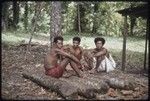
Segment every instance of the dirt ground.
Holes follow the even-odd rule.
[[[23,78],[22,75],[23,69],[26,68],[34,66],[39,67],[43,67],[44,56],[46,53],[48,49],[48,46],[44,45],[38,45],[32,46],[31,51],[32,52],[26,55],[26,47],[24,46],[11,46],[4,44],[2,44],[2,70],[1,74],[2,78],[2,90],[1,88],[2,94],[2,98],[5,99],[14,99],[21,100],[25,99],[27,100],[32,99],[36,99],[36,100],[40,99],[44,100],[45,99],[51,100],[60,99],[64,99],[56,93],[51,91],[49,91],[27,79]],[[133,93],[135,94],[128,94],[130,93],[126,94],[125,93],[125,91],[121,91],[116,89],[112,89],[111,87],[110,91],[114,91],[117,92],[118,95],[119,99],[147,99],[148,97],[148,74],[139,69],[137,72],[126,72],[129,70],[125,70],[127,71],[123,73],[124,77],[130,77],[135,78],[135,82],[136,80],[139,84],[139,85],[134,92],[132,90],[131,93]],[[105,95],[98,95],[96,99],[113,99],[117,98],[117,97],[107,94],[110,95],[106,97]],[[121,74],[116,74],[120,72],[113,72],[115,73],[110,75],[119,75]],[[79,99],[86,99],[79,96],[78,100]],[[135,68],[126,68],[130,70],[132,69],[133,70]],[[119,94],[118,92],[123,92],[124,94]],[[119,64],[118,67],[122,64],[120,63],[116,63]],[[116,61],[119,62],[121,61]]]

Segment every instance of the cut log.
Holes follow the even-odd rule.
[[[63,98],[68,99],[73,99],[77,98],[78,94],[87,98],[94,98],[96,97],[96,93],[102,94],[106,94],[111,86],[111,88],[129,90],[135,89],[136,85],[133,81],[134,80],[127,80],[129,79],[124,80],[118,77],[114,78],[109,77],[106,73],[106,75],[96,74],[90,74],[87,72],[83,72],[85,76],[84,78],[80,78],[75,75],[72,75],[66,78],[64,76],[60,78],[59,79],[48,76],[47,76],[43,73],[45,72],[43,67],[39,68],[40,67],[34,67],[26,69],[23,73],[23,77],[24,77],[31,80],[32,81],[40,85],[45,88],[55,92],[61,95]],[[68,72],[63,72],[65,73],[69,73],[70,71]]]
[[[104,82],[99,79],[92,79],[94,80],[88,78],[89,77],[84,78],[80,78],[76,76],[71,76],[71,77],[67,79],[61,78],[61,80],[65,81],[72,84],[73,85],[78,88],[78,91],[79,95],[83,96],[87,98],[95,98],[95,94],[98,93],[106,93],[109,88],[109,86]]]
[[[111,88],[110,88],[107,93],[108,96],[113,97],[117,97],[117,94],[115,90]]]
[[[100,79],[95,77],[95,78],[91,76],[84,78],[80,78],[76,76],[72,76],[68,78],[66,78],[62,77],[58,79],[48,76],[47,77],[44,73],[44,69],[43,71],[42,68],[38,68],[34,67],[36,68],[30,68],[32,69],[23,72],[23,77],[24,77],[31,80],[36,83],[47,89],[51,89],[49,90],[56,92],[62,96],[63,98],[68,99],[73,99],[77,97],[78,95],[78,94],[83,96],[87,98],[93,98],[95,97],[95,93],[106,93],[109,88],[108,84],[104,82]]]
[[[49,90],[56,92],[62,96],[63,98],[70,99],[71,96],[75,96],[77,92],[77,88],[70,84],[66,82],[59,79],[54,78],[49,76],[47,76],[41,73],[40,74],[38,73],[32,74],[29,72],[24,72],[23,75],[25,78],[29,79],[34,82],[47,89],[51,89]]]
[[[130,90],[134,90],[136,86],[136,83],[134,81],[128,80],[124,80],[117,78],[110,78],[106,80],[106,81],[110,87],[119,89]]]
[[[124,95],[130,95],[134,92],[131,90],[123,90],[120,92]]]

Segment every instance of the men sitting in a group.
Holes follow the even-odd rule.
[[[64,45],[63,47],[63,38],[60,36],[54,38],[54,42],[52,47],[48,54],[46,56],[44,60],[44,62],[45,74],[53,77],[58,78],[62,76],[67,65],[70,63],[71,66],[70,66],[76,73],[79,77],[83,77],[83,72],[79,70],[91,70],[90,73],[98,72],[103,71],[108,72],[114,70],[114,69],[116,66],[116,64],[109,52],[108,52],[106,48],[103,47],[103,46],[105,43],[105,39],[103,38],[98,37],[94,40],[96,47],[95,49],[91,49],[90,52],[85,52],[81,46],[79,46],[80,44],[81,39],[78,37],[74,37],[73,40],[73,45]],[[82,63],[81,64],[81,60],[84,56],[84,62],[85,60],[87,64],[86,65]],[[83,67],[85,68],[82,68]]]
[[[54,43],[48,54],[46,56],[44,60],[44,62],[45,74],[53,77],[58,78],[62,76],[65,69],[68,63],[72,64],[71,65],[71,66],[78,76],[81,77],[83,76],[82,72],[77,68],[77,64],[81,65],[79,64],[81,64],[79,60],[80,59],[78,59],[72,54],[70,54],[64,51],[62,47],[63,47],[63,38],[60,36],[54,38]]]
[[[94,73],[96,71],[98,72],[103,71],[108,72],[114,70],[116,66],[116,64],[114,60],[111,55],[106,48],[103,47],[103,46],[105,43],[105,39],[100,37],[96,37],[98,38],[95,38],[94,43],[95,41],[96,48],[92,50],[91,55],[91,59],[93,56],[93,67],[91,71],[89,72]]]

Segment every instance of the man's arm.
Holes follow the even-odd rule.
[[[64,50],[56,49],[54,50],[59,54],[67,57],[80,64],[81,64],[79,60],[73,55],[71,54],[67,54],[69,53],[62,51]]]
[[[80,45],[81,55],[82,56],[83,56],[83,52],[84,52],[82,47]]]
[[[71,54],[75,54],[75,51],[72,46],[69,46],[69,49]]]
[[[106,54],[107,50],[105,49],[103,49],[99,52],[98,52],[93,55],[94,57],[98,57],[103,55]]]

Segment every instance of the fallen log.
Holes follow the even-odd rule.
[[[62,96],[63,98],[68,99],[73,99],[78,96],[78,94],[83,96],[87,98],[94,98],[96,92],[101,93],[106,93],[109,88],[109,86],[104,82],[99,79],[93,79],[93,80],[87,77],[85,78],[80,78],[76,76],[72,76],[68,78],[64,78],[64,77],[58,79],[48,76],[45,75],[43,70],[40,69],[42,68],[31,68],[30,71],[24,71],[23,73],[23,77],[27,78],[36,83],[47,89],[51,89],[49,90],[56,92]]]
[[[62,77],[58,79],[48,76],[47,77],[44,73],[44,69],[45,68],[33,67],[29,69],[24,71],[23,73],[23,77],[24,77],[31,80],[32,81],[40,85],[45,88],[55,92],[61,95],[63,98],[68,99],[73,99],[77,98],[78,94],[87,98],[95,98],[96,93],[104,94],[108,92],[109,87],[113,88],[122,89],[128,90],[128,89],[132,90],[132,89],[134,90],[136,86],[134,82],[130,80],[124,80],[117,78],[119,77],[113,78],[112,78],[106,75],[104,77],[103,73],[102,75],[90,74],[87,72],[82,72],[86,75],[84,78],[80,78],[75,75],[73,75],[67,78],[63,77]],[[68,71],[67,73],[69,73]]]
[[[81,78],[75,76],[71,76],[71,77],[67,79],[63,78],[60,79],[62,80],[72,84],[73,85],[78,88],[78,94],[87,98],[93,98],[97,97],[94,95],[97,93],[103,93],[103,94],[107,92],[109,88],[109,86],[104,82],[99,79],[95,80],[97,79],[93,80],[95,79],[91,80],[93,79]]]
[[[121,93],[126,96],[126,95],[130,95],[134,93],[133,92],[132,90],[121,90]]]
[[[106,80],[106,81],[110,87],[119,89],[130,90],[134,90],[137,84],[133,81],[129,80],[125,79],[127,80],[123,80],[119,78],[110,78]]]
[[[20,96],[16,98],[19,100],[52,100],[48,97],[38,96],[31,96],[28,95],[24,96]]]
[[[31,74],[30,72],[26,73],[28,72],[25,73],[24,71],[23,76],[24,77],[31,80],[32,81],[47,89],[51,89],[49,90],[56,92],[62,96],[64,98],[69,99],[73,96],[75,96],[77,92],[77,88],[70,84],[64,81],[51,77],[41,74],[43,73],[39,74],[38,73],[36,74]]]

